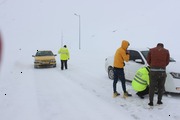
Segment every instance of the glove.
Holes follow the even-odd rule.
[[[126,50],[126,54],[129,54],[129,52],[130,51]]]

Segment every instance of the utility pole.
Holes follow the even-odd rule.
[[[81,19],[80,15],[79,15],[75,13],[73,14],[79,18],[79,49],[81,49]]]
[[[63,32],[61,32],[61,47],[63,47]]]

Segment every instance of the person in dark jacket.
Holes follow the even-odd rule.
[[[163,47],[165,46],[161,43],[158,43],[157,46],[151,49],[150,50],[147,57],[147,61],[150,67],[150,79],[149,96],[149,101],[151,101],[147,104],[150,106],[153,106],[153,101],[155,89],[156,85],[158,89],[158,97],[157,104],[163,104],[162,102],[162,98],[164,90],[164,86],[167,74],[166,76],[166,67],[169,63],[170,59],[170,55],[168,50]]]

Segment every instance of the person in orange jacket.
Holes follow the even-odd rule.
[[[114,74],[113,89],[113,97],[115,97],[121,95],[117,92],[116,87],[118,81],[120,78],[122,86],[124,93],[123,97],[124,97],[133,96],[127,92],[126,89],[125,80],[126,82],[125,77],[124,68],[125,64],[124,61],[128,62],[130,57],[129,53],[127,51],[128,46],[130,45],[128,41],[127,40],[123,40],[120,48],[117,49],[114,57]]]

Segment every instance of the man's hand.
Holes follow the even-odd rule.
[[[126,50],[126,54],[129,54],[129,52],[130,51]]]

